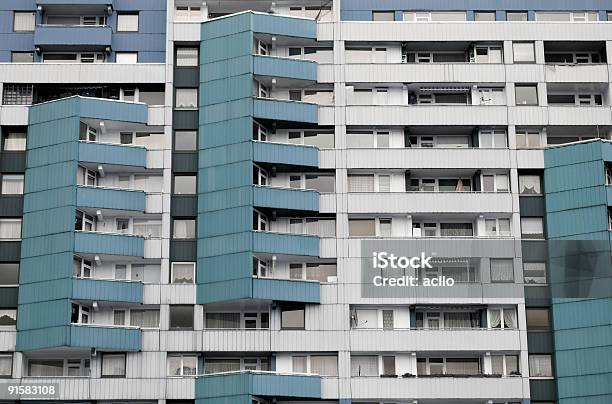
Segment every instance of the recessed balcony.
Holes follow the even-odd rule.
[[[270,98],[262,98],[254,97],[253,116],[260,119],[267,119],[284,122],[289,122],[318,123],[318,104]]]
[[[140,236],[136,236],[124,234],[108,233],[81,231],[75,231],[74,251],[78,253],[106,255],[125,256],[144,257],[144,238]]]
[[[72,298],[76,300],[106,301],[111,302],[143,303],[143,286],[142,282],[137,282],[122,280],[114,280],[83,278],[74,278],[72,281]]]
[[[320,196],[318,192],[313,190],[307,190],[266,186],[253,186],[253,205],[259,207],[288,210],[305,211],[310,211],[319,212],[319,200]]]
[[[89,324],[71,324],[68,328],[70,335],[70,347],[80,347],[93,348],[105,350],[139,351],[141,348],[141,329],[133,327],[125,327],[105,326]]]
[[[144,212],[146,204],[146,195],[144,191],[132,190],[87,186],[77,186],[77,206],[84,208],[93,208]]]
[[[253,55],[253,73],[257,76],[268,76],[278,78],[290,79],[315,82],[317,79],[317,63],[312,61],[277,57],[271,56]]]
[[[280,143],[253,141],[253,161],[264,163],[279,164],[285,164],[294,166],[315,167],[319,167],[319,149],[315,147],[309,146]]]
[[[78,155],[79,162],[83,162],[101,164],[106,164],[137,167],[146,167],[146,155],[147,151],[144,147],[134,146],[129,146],[117,144],[103,143],[84,141],[79,141],[79,157]]]
[[[281,233],[257,231],[253,231],[253,251],[262,253],[281,254],[300,256],[311,256],[318,257],[320,254],[320,242],[319,237],[310,235],[298,234]]]

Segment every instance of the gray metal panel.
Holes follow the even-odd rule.
[[[0,261],[9,262],[16,262],[20,261],[20,255],[21,255],[20,251],[21,241],[5,241],[0,243]]]
[[[528,340],[528,349],[529,353],[534,354],[543,354],[552,353],[554,350],[552,334],[551,332],[527,332]]]
[[[179,153],[172,153],[172,171],[175,173],[182,172],[197,173],[198,169],[198,156],[197,152],[183,152]]]
[[[16,308],[18,305],[18,287],[7,287],[2,289],[2,293],[0,293],[0,308]]]
[[[555,401],[557,397],[556,390],[556,380],[537,380],[531,379],[529,383],[530,383],[530,392],[531,400],[534,401],[538,400],[545,401]]]
[[[24,173],[25,169],[26,153],[24,152],[0,152],[0,172],[7,173]]]
[[[188,88],[194,88],[199,86],[200,79],[199,70],[198,68],[175,68],[174,73],[174,86],[177,88],[185,87]]]
[[[180,261],[195,262],[197,258],[197,242],[193,240],[184,241],[172,240],[170,246],[170,261]]]
[[[522,257],[524,262],[543,262],[547,261],[548,256],[547,251],[547,242],[542,240],[537,240],[530,241],[523,240],[521,243],[522,253]]]
[[[546,285],[541,286],[531,286],[525,287],[525,303],[527,307],[546,307],[550,305],[550,288]]]
[[[23,196],[0,196],[0,217],[21,217],[23,214]]]
[[[197,216],[197,196],[172,196],[171,203],[171,215],[178,217],[190,217]]]
[[[543,217],[545,214],[545,208],[544,197],[538,196],[519,196],[520,213],[522,217]]]
[[[182,111],[174,110],[173,113],[173,128],[177,130],[198,130],[198,111]]]

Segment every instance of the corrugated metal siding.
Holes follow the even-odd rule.
[[[77,206],[82,207],[112,209],[145,212],[145,191],[139,191],[125,190],[94,187],[77,186]]]

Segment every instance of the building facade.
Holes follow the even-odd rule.
[[[0,402],[48,400],[65,403],[245,403],[600,404],[612,402],[610,255],[612,160],[612,65],[612,1],[497,1],[341,0],[332,1],[70,0],[2,0],[0,8]],[[431,265],[401,273],[419,278],[422,284],[411,288],[369,286],[371,252],[384,251],[432,255]],[[453,286],[425,287],[422,281],[451,278]],[[44,386],[40,392],[15,391],[14,386]],[[588,257],[587,265],[570,257],[577,249]]]

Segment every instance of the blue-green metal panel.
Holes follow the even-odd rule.
[[[146,167],[146,149],[142,147],[129,146],[113,144],[104,144],[92,142],[78,142],[78,161],[92,163],[109,164],[136,167]]]
[[[607,187],[606,185],[606,196],[607,198],[608,206],[612,206],[612,186],[608,185]]]
[[[139,236],[104,233],[76,231],[75,236],[74,251],[81,253],[101,254],[122,256],[139,257],[144,257],[144,238]]]
[[[61,326],[49,327],[23,330],[18,328],[16,347],[16,351],[25,351],[49,348],[62,347],[69,346],[70,342],[70,326],[66,325]]]
[[[223,103],[229,100],[237,100],[249,97],[251,96],[253,91],[252,87],[253,83],[253,79],[252,74],[249,72],[241,75],[204,82],[205,91],[201,91],[200,96],[200,106],[212,106],[215,104]]]
[[[145,212],[146,196],[144,191],[115,189],[83,186],[77,187],[77,207],[84,207],[123,210]]]
[[[255,98],[253,108],[253,116],[257,118],[281,121],[286,121],[310,123],[318,124],[318,105],[313,103],[265,98]]]
[[[196,379],[195,395],[196,399],[201,399],[239,395],[250,395],[272,397],[321,398],[321,383],[320,376],[279,374],[271,373],[257,373],[245,372],[243,373],[238,373],[215,375],[207,375]]]
[[[105,47],[111,45],[112,31],[111,27],[105,26],[37,26],[35,30],[34,37],[35,45],[42,46],[66,46],[68,45],[77,46],[81,45],[86,46],[92,46]]]
[[[271,56],[253,55],[253,72],[255,75],[288,78],[315,82],[317,78],[317,63],[313,61],[287,58],[282,58]]]
[[[253,284],[253,297],[257,299],[299,302],[320,304],[320,283],[315,281],[277,279],[276,279],[256,278],[252,280]]]
[[[142,303],[143,299],[143,286],[142,282],[137,282],[118,280],[80,279],[72,279],[72,299],[99,301],[119,302]]]
[[[141,330],[136,328],[115,327],[109,326],[78,325],[72,324],[70,327],[70,346],[75,347],[95,348],[103,350],[139,351],[141,348]]]
[[[282,254],[304,256],[319,256],[320,242],[318,236],[277,233],[253,231],[253,251],[257,252]]]
[[[319,167],[319,149],[315,147],[277,143],[253,141],[253,157],[254,161],[276,164],[284,164],[300,166],[315,167]]]
[[[280,36],[284,36],[317,39],[316,26],[316,21],[312,19],[291,17],[287,16],[258,13],[252,13],[253,17],[253,31],[257,33],[265,33]]]
[[[36,5],[109,5],[113,6],[113,0],[36,0]]]
[[[233,301],[253,298],[252,279],[244,276],[243,278],[226,280],[216,283],[209,282],[203,283],[198,283],[197,288],[198,304],[217,303],[227,301]]]
[[[317,191],[286,188],[278,188],[266,186],[253,186],[253,205],[257,207],[262,207],[306,211],[319,211],[319,202],[320,196]]]

